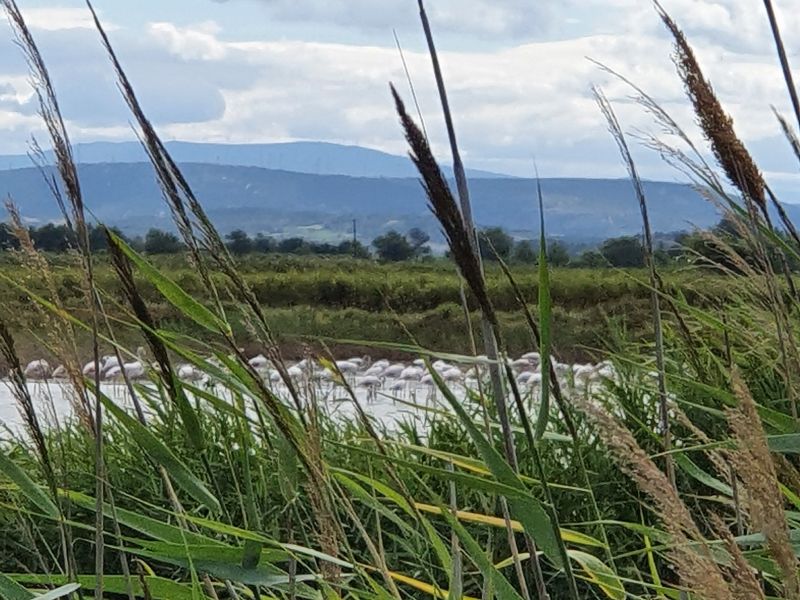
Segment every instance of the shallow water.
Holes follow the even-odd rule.
[[[390,385],[372,392],[360,387],[353,387],[356,398],[368,416],[374,419],[376,425],[390,431],[396,430],[399,423],[414,422],[420,431],[424,430],[430,414],[430,408],[443,409],[442,403],[436,401],[429,386],[412,384],[398,392],[389,391]],[[46,426],[60,425],[75,416],[71,399],[74,395],[71,385],[61,382],[29,382],[28,389],[40,420]],[[314,387],[314,393],[319,407],[336,421],[345,422],[357,420],[357,410],[344,388],[326,385]],[[7,380],[1,380],[0,385],[0,423],[15,434],[22,431],[23,422],[15,396]],[[134,413],[133,403],[125,385],[116,383],[101,383],[101,391],[119,405]],[[219,398],[230,401],[230,392],[219,386],[208,390]],[[289,397],[284,387],[280,386],[274,390],[289,404]],[[460,386],[454,390],[464,394],[464,388]]]

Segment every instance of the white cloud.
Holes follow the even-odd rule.
[[[39,7],[35,8],[23,8],[23,15],[28,26],[32,29],[36,30],[53,31],[71,29],[94,29],[94,23],[88,10],[84,7],[79,8],[67,7]],[[118,28],[112,23],[104,21],[104,26],[109,32]]]
[[[162,44],[173,54],[188,60],[219,60],[225,57],[227,49],[215,36],[220,32],[219,26],[214,21],[197,24],[190,28],[178,28],[173,23],[161,22],[151,23],[148,27],[149,33],[157,42]]]

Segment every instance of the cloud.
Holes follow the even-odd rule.
[[[164,46],[173,54],[188,60],[219,60],[225,57],[227,50],[224,44],[215,37],[220,31],[219,25],[211,21],[196,25],[190,28],[178,28],[174,24],[165,22],[151,23],[148,28],[150,36]]]
[[[544,30],[550,25],[558,4],[554,2],[531,3],[527,0],[438,0],[427,3],[426,10],[439,32],[446,33],[452,32],[489,37],[501,36],[522,37]],[[273,20],[292,22],[314,23],[366,30],[387,30],[393,27],[402,28],[417,25],[418,19],[415,3],[409,0],[315,0],[300,2],[292,0],[259,0]],[[221,3],[226,0],[214,0]]]
[[[94,30],[94,23],[90,14],[85,8],[61,7],[38,7],[36,8],[24,8],[23,13],[26,23],[31,29],[49,31],[72,29],[89,29]],[[104,27],[109,31],[115,30],[118,26],[104,20]],[[103,13],[98,13],[101,18]]]
[[[544,174],[580,176],[625,175],[614,145],[590,93],[590,84],[600,84],[613,103],[627,131],[653,131],[653,119],[630,99],[631,90],[585,59],[598,59],[632,79],[664,105],[697,138],[694,119],[670,60],[670,41],[650,4],[634,0],[570,0],[534,3],[523,0],[437,0],[427,4],[435,28],[476,43],[438,44],[460,140],[468,166],[529,175],[534,156]],[[165,137],[198,141],[243,142],[313,139],[365,145],[401,154],[406,150],[387,90],[392,80],[407,99],[409,95],[403,70],[389,31],[383,45],[369,45],[341,36],[340,42],[290,39],[236,39],[235,33],[212,21],[184,24],[161,20],[136,28],[119,28],[111,37],[146,109]],[[727,0],[664,0],[663,4],[686,30],[707,73],[745,140],[770,173],[786,173],[792,168],[769,104],[788,112],[786,94],[759,4]],[[128,113],[117,91],[113,73],[93,31],[77,28],[36,31],[76,139],[129,139]],[[409,0],[310,0],[303,3],[286,0],[259,0],[274,18],[338,26],[337,32],[406,25],[419,31]],[[25,66],[18,53],[0,43],[0,140],[18,140],[25,127],[31,127],[30,90],[24,82]],[[447,146],[429,59],[423,47],[411,45],[405,52],[435,149],[446,159]],[[675,176],[657,157],[634,146],[645,176],[671,179]],[[787,25],[800,26],[800,10],[780,15]],[[252,7],[229,1],[229,10],[252,11]],[[578,29],[581,35],[553,35]]]

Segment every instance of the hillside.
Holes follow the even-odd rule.
[[[364,147],[320,142],[299,142],[256,144],[228,144],[169,141],[166,146],[176,161],[187,163],[205,163],[218,165],[245,166],[324,175],[347,175],[357,177],[415,177],[414,168],[406,156],[394,155]],[[138,142],[94,142],[74,145],[74,154],[76,161],[82,164],[147,162],[147,156]],[[0,156],[0,170],[6,170],[30,167],[32,163],[28,155]],[[469,170],[470,177],[505,177],[505,175],[477,170]],[[46,152],[46,157],[52,161],[52,152]]]
[[[182,166],[198,197],[223,232],[239,227],[251,232],[333,239],[347,234],[356,218],[361,239],[369,239],[393,227],[402,231],[417,225],[436,235],[438,230],[426,206],[423,190],[415,178],[362,178],[337,175],[316,175],[258,168],[189,163]],[[627,180],[589,179],[543,179],[548,234],[574,240],[596,240],[640,231],[638,208]],[[150,166],[142,163],[81,164],[80,175],[88,206],[98,218],[133,235],[154,226],[170,228],[169,216]],[[501,226],[521,237],[535,237],[539,225],[534,180],[516,178],[472,179],[471,184],[475,217],[480,226]],[[662,232],[712,225],[718,219],[713,208],[688,186],[661,182],[645,182],[654,228]],[[0,171],[0,194],[12,196],[31,223],[59,219],[58,209],[39,171],[34,168]]]

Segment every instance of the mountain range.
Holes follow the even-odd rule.
[[[427,207],[424,193],[408,158],[386,154],[363,148],[313,143],[237,145],[171,143],[170,148],[196,194],[220,230],[226,232],[236,228],[284,237],[299,236],[329,242],[351,234],[354,219],[360,239],[366,242],[391,229],[403,231],[419,226],[441,241],[438,226]],[[74,148],[86,204],[97,218],[134,236],[152,227],[171,228],[171,222],[152,169],[136,144],[84,144]],[[613,236],[635,234],[641,230],[640,212],[628,179],[553,178],[541,180],[548,235],[576,242],[598,241]],[[519,238],[537,238],[539,221],[535,180],[474,171],[469,181],[475,219],[479,226],[501,226]],[[666,232],[711,226],[719,219],[715,209],[690,186],[674,183],[645,181],[653,230]],[[0,157],[0,194],[11,196],[31,224],[60,219],[56,204],[39,168],[19,165],[23,157]],[[800,216],[800,207],[788,206],[789,215]]]
[[[164,143],[175,162],[255,167],[323,175],[347,175],[355,177],[416,177],[415,168],[407,157],[394,155],[365,147],[319,142],[299,142],[256,144],[229,144],[171,141]],[[86,164],[147,162],[147,155],[139,142],[93,142],[74,145],[73,152],[76,162]],[[23,168],[31,166],[31,159],[27,154],[0,156],[0,170]],[[507,175],[478,170],[468,170],[470,178],[501,178]],[[44,153],[47,161],[53,161],[52,151]],[[447,169],[448,175],[452,175],[452,169]]]

